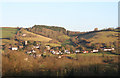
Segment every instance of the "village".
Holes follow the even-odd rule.
[[[34,49],[39,49],[40,51],[40,47],[41,45],[36,43],[31,49],[26,51],[25,54],[28,54],[29,56],[33,56],[34,58],[44,56],[45,53],[46,55],[46,51],[47,52],[53,55],[58,55],[58,58],[62,58],[60,57],[65,56],[72,54],[78,54],[87,53],[85,54],[90,53],[98,53],[99,51],[99,49],[94,49],[90,51],[85,50],[79,51],[81,50],[77,49],[74,51],[70,52],[70,51],[66,49],[61,51],[62,50],[57,50],[53,49],[56,47],[51,47],[50,45],[46,45],[45,47],[46,49],[47,50],[42,53],[36,53],[38,52]],[[23,49],[24,47],[29,45],[28,42],[29,41],[24,41],[24,45],[13,46],[9,46],[9,49],[13,51],[17,51],[19,49]],[[105,48],[100,48],[100,50],[104,52],[107,52],[110,51],[108,52],[113,51],[116,49],[112,48],[107,48],[103,47]]]

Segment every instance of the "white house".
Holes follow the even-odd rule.
[[[37,48],[37,49],[41,46],[33,46],[33,48]]]
[[[61,58],[61,56],[58,56],[58,58]]]
[[[53,50],[53,51],[50,52],[53,54],[57,53]]]
[[[33,53],[30,51],[25,52],[28,54]]]
[[[41,54],[38,54],[35,56],[40,57],[41,57]]]
[[[75,53],[79,53],[81,51],[79,50],[75,50]]]
[[[114,50],[116,49],[112,48],[110,49]]]
[[[102,50],[107,51],[113,51],[115,49],[113,48],[105,48]]]
[[[46,46],[47,50],[50,50],[50,46]]]
[[[56,52],[54,53],[58,55],[59,53],[60,52]]]
[[[22,36],[26,36],[26,34],[22,34]]]
[[[24,58],[25,61],[28,61],[28,58]]]
[[[68,54],[70,54],[70,51],[66,50],[64,52]]]
[[[32,53],[36,53],[36,51],[34,50],[32,50]]]
[[[94,50],[92,51],[93,53],[98,52],[98,50]]]
[[[14,50],[18,50],[18,47],[13,47],[10,49]]]
[[[27,41],[25,41],[25,45],[27,45]]]

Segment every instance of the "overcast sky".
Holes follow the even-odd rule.
[[[20,1],[22,2],[17,2],[13,0],[9,0],[9,2],[8,2],[5,0],[1,3],[0,9],[1,7],[1,12],[0,17],[1,15],[1,20],[0,26],[13,27],[18,27],[16,26],[23,27],[31,27],[36,24],[39,25],[43,25],[60,26],[66,28],[67,30],[78,31],[90,31],[97,27],[97,28],[101,29],[111,27],[117,27],[118,25],[118,4],[117,0],[115,2],[112,0],[108,0],[112,2],[87,2],[87,0],[84,1],[86,2],[75,0],[73,3],[73,0],[69,1],[65,0],[67,2],[54,2],[54,0],[51,2],[47,2],[47,0],[45,0],[46,2],[39,1],[35,0],[36,1],[30,0],[32,2],[25,2],[22,0]],[[20,0],[16,0],[18,1]]]

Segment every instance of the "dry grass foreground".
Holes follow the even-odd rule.
[[[56,56],[52,57],[46,56],[48,57],[42,58],[42,57],[34,59],[33,57],[29,57],[27,55],[22,52],[18,52],[14,51],[9,53],[3,54],[2,59],[2,64],[3,76],[72,76],[85,76],[106,75],[110,76],[111,75],[117,75],[118,73],[118,57],[114,56],[110,57],[106,56],[105,57],[95,56],[83,56],[79,55],[77,56],[77,60],[73,59],[69,59],[65,57],[64,57],[60,59],[56,58]],[[28,60],[26,62],[25,58],[26,58],[28,57]],[[107,61],[109,62],[104,62]]]

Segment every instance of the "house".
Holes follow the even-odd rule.
[[[88,51],[83,51],[83,53],[88,53]]]
[[[23,45],[19,45],[20,50],[22,47],[23,49]]]
[[[47,50],[50,50],[50,46],[46,46]]]
[[[36,53],[36,51],[34,50],[32,50],[32,53]]]
[[[52,55],[53,54],[57,53],[55,51],[51,51]]]
[[[70,51],[66,50],[65,49],[64,53],[70,54]]]
[[[55,51],[50,52],[53,54],[55,54]]]
[[[56,51],[55,54],[59,55],[58,54],[60,53]]]
[[[33,53],[33,57],[36,58],[36,53]]]
[[[28,54],[33,53],[30,51],[25,52]]]
[[[58,56],[58,58],[61,58],[61,56]]]
[[[91,52],[95,53],[99,51],[98,50],[94,50]]]
[[[40,47],[38,44],[37,46],[33,46],[33,48],[35,48],[39,49]]]
[[[104,48],[103,51],[113,51],[115,49],[113,48]]]
[[[35,56],[40,57],[41,57],[41,54],[38,54]]]
[[[31,51],[24,52],[28,54],[32,53],[36,53],[36,51],[35,50],[31,50]]]
[[[27,45],[27,41],[25,41],[25,45]]]
[[[58,50],[59,54],[63,54],[60,50],[59,52]]]
[[[25,61],[28,61],[28,58],[24,58]]]
[[[81,51],[79,50],[75,50],[75,53],[79,53]]]
[[[52,49],[49,51],[53,54],[55,54],[55,51]]]
[[[14,50],[18,50],[18,47],[13,47],[10,49]]]
[[[26,34],[22,34],[22,36],[26,36]]]

